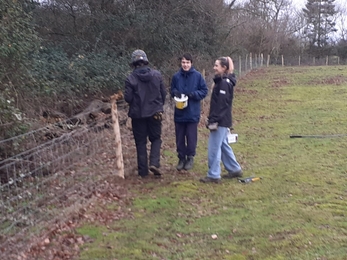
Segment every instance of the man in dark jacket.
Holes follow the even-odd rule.
[[[174,114],[176,141],[176,145],[179,161],[177,166],[177,170],[183,170],[181,169],[189,170],[193,167],[194,157],[196,153],[197,139],[198,131],[197,133],[197,128],[200,118],[200,114],[201,110],[200,105],[200,101],[206,97],[208,90],[204,79],[200,72],[199,72],[192,66],[193,60],[191,54],[185,53],[180,59],[181,63],[181,67],[179,71],[173,75],[171,86],[171,97],[181,98],[182,94],[188,96],[188,105],[182,109],[176,107]]]
[[[133,72],[128,76],[125,82],[125,91],[124,98],[127,103],[129,103],[129,110],[128,115],[132,120],[132,129],[135,141],[137,153],[138,173],[142,178],[148,176],[148,168],[155,176],[160,177],[161,174],[159,170],[160,165],[161,135],[163,106],[165,102],[166,92],[163,82],[162,76],[160,72],[149,67],[148,66],[149,62],[146,53],[142,50],[136,50],[132,53],[131,60],[131,64],[134,68]],[[147,137],[151,143],[149,159],[149,168],[148,166],[147,143]]]

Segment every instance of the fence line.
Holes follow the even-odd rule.
[[[235,72],[239,77],[243,76],[252,70],[258,68],[266,66],[266,67],[275,66],[318,66],[341,65],[347,65],[347,59],[342,59],[338,56],[326,56],[321,58],[317,58],[309,56],[303,56],[299,55],[295,57],[286,57],[283,55],[275,56],[267,55],[265,60],[263,53],[257,54],[249,53],[244,56],[232,57],[234,62]]]
[[[24,249],[23,245],[30,247],[30,235],[34,229],[37,234],[51,223],[67,219],[62,217],[72,211],[78,211],[81,205],[86,206],[86,201],[96,184],[110,175],[110,171],[96,174],[89,172],[81,172],[72,170],[82,164],[86,166],[88,159],[98,153],[102,154],[102,150],[105,146],[105,142],[114,144],[114,132],[105,127],[111,124],[111,118],[105,118],[102,123],[93,126],[79,125],[72,126],[62,122],[48,127],[44,127],[15,137],[0,141],[0,150],[7,151],[8,158],[3,159],[0,164],[0,259],[9,259],[10,254],[15,255]],[[18,241],[27,238],[26,242],[17,245]],[[62,128],[71,130],[62,132]],[[13,252],[16,247],[19,252]],[[43,221],[47,225],[42,225]]]

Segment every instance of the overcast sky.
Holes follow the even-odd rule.
[[[305,0],[292,0],[292,3],[296,6],[300,8],[302,8],[306,5],[307,1]],[[346,0],[335,0],[335,4],[336,6],[338,5],[344,7],[346,10],[347,2]]]
[[[299,9],[303,8],[307,2],[307,0],[291,0],[293,4],[294,5]],[[335,5],[338,5],[344,7],[344,8],[347,12],[347,1],[345,0],[335,0]],[[225,0],[226,3],[227,1],[227,3],[231,1],[232,0]],[[236,2],[240,2],[242,1],[238,1]]]

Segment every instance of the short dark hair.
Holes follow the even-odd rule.
[[[191,54],[189,53],[184,53],[180,58],[180,62],[183,58],[189,61],[191,61],[191,63],[193,63],[193,59]]]

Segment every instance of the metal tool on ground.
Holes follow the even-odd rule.
[[[241,183],[249,183],[261,180],[263,178],[261,177],[249,177],[245,178],[238,178],[238,181]]]
[[[332,138],[343,137],[347,137],[347,134],[336,134],[334,135],[290,135],[290,138]]]

